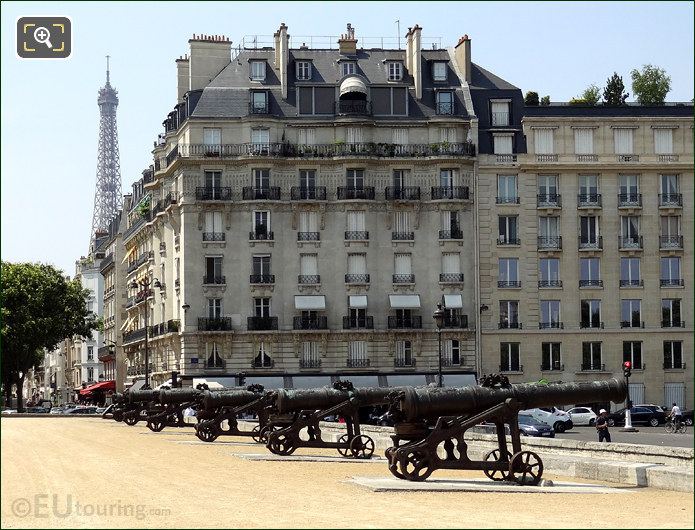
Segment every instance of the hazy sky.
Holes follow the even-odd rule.
[[[396,19],[400,20],[401,35],[417,22],[423,29],[423,39],[442,37],[443,46],[453,46],[463,33],[471,36],[473,61],[526,91],[534,90],[554,101],[567,101],[593,82],[601,87],[615,70],[622,76],[630,93],[630,70],[648,63],[664,67],[673,80],[669,101],[690,101],[693,96],[693,2],[538,3],[412,2],[389,3],[331,2],[155,2],[71,3],[12,2],[2,4],[2,42],[1,108],[2,145],[1,248],[2,260],[50,262],[73,275],[75,261],[88,250],[93,208],[99,121],[97,90],[105,83],[105,55],[111,54],[111,82],[119,92],[118,122],[123,192],[127,192],[151,161],[152,142],[162,129],[161,123],[176,102],[176,58],[187,52],[191,34],[226,34],[236,45],[244,35],[271,35],[283,21],[288,25],[290,35],[339,35],[350,21],[359,37],[397,37]],[[69,60],[40,61],[20,60],[15,55],[15,28],[17,16],[64,15],[72,18],[73,52]]]

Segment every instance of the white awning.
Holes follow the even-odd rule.
[[[443,295],[444,303],[444,307],[448,309],[458,309],[463,308],[462,296],[457,294],[455,295],[448,295]]]
[[[321,295],[308,296],[306,295],[295,295],[295,309],[300,310],[325,310],[326,306],[325,301],[325,296]]]
[[[367,94],[367,89],[365,84],[360,78],[356,77],[349,77],[344,79],[340,86],[340,96],[350,92],[357,92]]]
[[[363,308],[367,308],[367,295],[349,295],[349,308],[354,308],[358,309]]]
[[[391,309],[416,309],[421,307],[420,303],[420,299],[419,295],[395,295],[389,295],[390,305]]]
[[[122,326],[121,325],[120,331],[124,332],[123,331],[128,328],[135,318],[135,316],[132,316],[127,319],[126,320]]]

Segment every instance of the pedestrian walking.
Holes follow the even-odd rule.
[[[598,441],[601,442],[605,441],[611,442],[611,438],[608,426],[607,410],[601,409],[597,418],[595,422],[595,426],[597,430],[598,434]]]

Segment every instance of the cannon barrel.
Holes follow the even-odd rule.
[[[540,407],[557,406],[591,402],[612,401],[617,404],[627,398],[627,387],[624,381],[610,379],[605,381],[561,383],[549,385],[527,384],[520,384],[507,388],[492,388],[476,386],[457,388],[406,388],[399,404],[404,420],[411,422],[419,419],[477,413],[486,410],[511,398],[519,402],[521,410]]]
[[[129,401],[130,403],[145,402],[153,401],[158,402],[160,390],[137,390],[135,391],[131,391],[128,393]]]
[[[163,390],[159,390],[159,402],[162,404],[180,404],[188,402],[195,401],[198,397],[202,395],[202,391],[190,388],[192,389]]]
[[[234,407],[247,404],[263,396],[265,392],[254,392],[241,388],[242,389],[214,392],[204,391],[202,400],[203,406],[206,410],[211,410],[221,406],[227,406]]]
[[[387,403],[387,395],[395,391],[402,390],[404,388],[394,387],[388,388],[370,387],[356,388],[350,392],[329,387],[311,389],[291,390],[282,389],[277,391],[276,406],[280,414],[302,410],[313,410],[330,408],[339,404],[352,397],[356,398],[355,404],[359,406],[368,406]]]

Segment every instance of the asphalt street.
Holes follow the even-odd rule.
[[[666,433],[664,427],[636,426],[639,432],[619,432],[622,427],[614,426],[610,430],[612,442],[643,444],[676,447],[688,447],[692,448],[694,443],[693,427],[688,427],[686,434],[672,434]],[[561,434],[556,434],[556,438],[587,441],[598,441],[598,436],[594,427],[587,427],[581,426],[572,428],[572,429]]]

